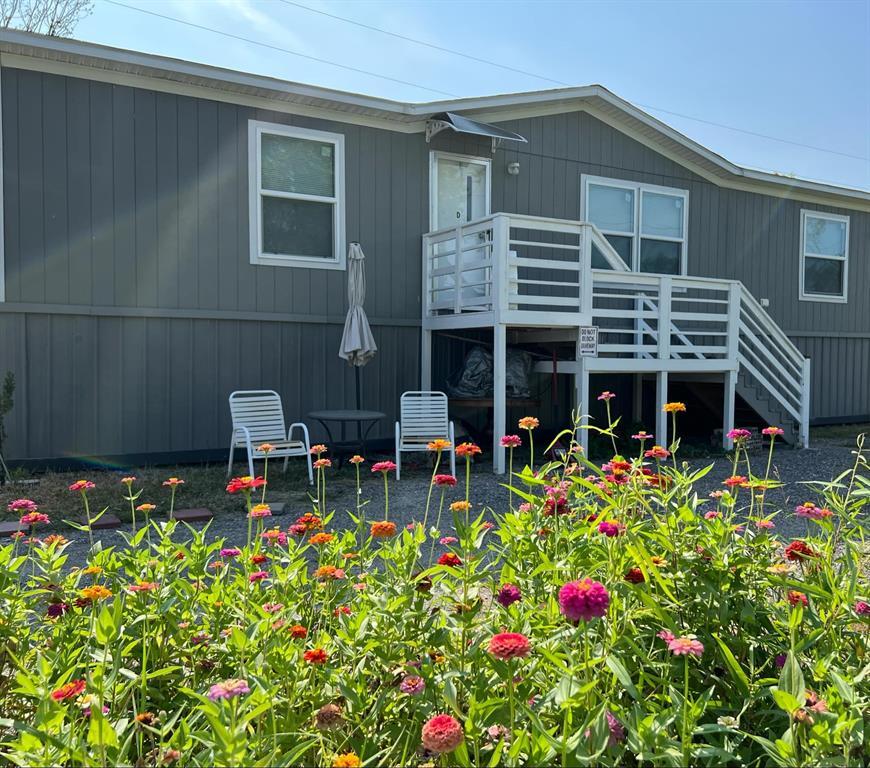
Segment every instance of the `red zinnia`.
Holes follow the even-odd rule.
[[[266,484],[265,479],[261,476],[256,477],[246,476],[240,476],[232,479],[226,487],[227,492],[233,494],[239,492],[249,493],[253,490]]]
[[[634,567],[636,568],[631,568],[625,573],[624,580],[634,584],[643,583],[645,579],[644,575],[641,569]]]
[[[492,637],[489,644],[489,653],[501,660],[509,660],[515,658],[521,658],[526,656],[531,652],[531,647],[528,639],[525,635],[518,633],[499,633]]]
[[[466,442],[459,445],[455,448],[455,455],[461,457],[469,457],[483,453],[480,447],[470,442]]]
[[[60,702],[77,696],[84,692],[86,685],[86,680],[74,680],[51,692],[51,698],[55,701]]]
[[[372,465],[371,470],[372,473],[381,472],[385,474],[392,471],[396,471],[396,464],[391,461],[381,461],[383,462],[378,462]]]
[[[456,567],[461,565],[462,561],[460,557],[454,553],[447,552],[441,555],[438,560],[438,564],[441,565],[452,566]]]
[[[291,636],[295,639],[302,639],[307,637],[308,632],[307,628],[300,624],[296,624],[289,627],[289,632]]]
[[[743,485],[747,482],[747,477],[740,475],[733,475],[722,482],[727,486],[731,488]]]
[[[437,753],[448,753],[453,751],[462,743],[464,736],[462,727],[456,719],[447,714],[437,714],[424,724],[422,728],[422,745],[429,751]]]
[[[819,556],[817,552],[804,542],[800,540],[795,540],[785,547],[785,556],[788,560],[795,561],[801,561],[807,558]]]
[[[801,605],[804,606],[808,606],[808,597],[804,593],[794,590],[790,590],[787,595],[788,602],[793,606]]]
[[[327,662],[328,654],[321,648],[318,648],[310,650],[304,652],[303,657],[305,661],[311,664],[321,665]]]
[[[433,484],[439,486],[455,486],[457,483],[457,479],[453,475],[447,474],[436,474],[433,479]]]

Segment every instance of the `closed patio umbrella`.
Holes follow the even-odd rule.
[[[364,262],[365,256],[359,243],[351,243],[348,252],[348,296],[349,308],[339,349],[339,356],[355,367],[357,409],[360,409],[360,367],[366,364],[374,357],[377,349],[363,305],[366,291]]]

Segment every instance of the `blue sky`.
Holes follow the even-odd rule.
[[[221,30],[309,56],[407,81],[410,86],[247,43],[97,0],[92,15],[78,24],[76,38],[362,93],[413,101],[557,87],[555,83],[444,53],[306,10],[306,6],[573,85],[600,83],[708,147],[742,165],[870,190],[870,0],[827,0],[823,2],[499,2],[395,2],[292,0],[119,0],[128,5]],[[829,153],[737,132],[708,123],[716,123],[835,151]]]

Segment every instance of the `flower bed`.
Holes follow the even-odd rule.
[[[733,469],[710,498],[698,498],[692,488],[711,468],[692,469],[677,462],[678,443],[658,447],[641,431],[633,457],[616,456],[602,467],[589,464],[574,445],[559,462],[536,462],[533,437],[537,419],[522,419],[525,438],[505,436],[513,478],[508,508],[484,513],[468,502],[475,445],[456,446],[465,467],[458,479],[440,472],[443,443],[432,443],[436,461],[428,498],[417,523],[398,530],[388,514],[393,463],[354,461],[360,500],[351,512],[352,530],[333,530],[328,501],[330,462],[326,446],[315,446],[318,481],[311,505],[287,528],[273,527],[265,500],[269,464],[262,478],[234,478],[226,488],[248,517],[246,541],[212,541],[206,531],[148,520],[152,507],[139,498],[134,477],[118,486],[137,528],[122,548],[104,549],[94,541],[86,568],[66,569],[63,537],[37,538],[51,511],[21,499],[8,506],[34,530],[0,549],[0,721],[4,756],[16,764],[261,765],[511,765],[859,764],[868,757],[862,735],[868,704],[867,640],[870,621],[860,518],[870,494],[866,457],[860,444],[855,467],[836,482],[807,489],[809,500],[792,510],[772,510],[767,500],[775,427],[765,431],[771,447],[766,466],[750,467],[741,430],[736,430]],[[806,521],[806,537],[782,542],[774,530],[779,515],[796,515]],[[385,508],[375,510],[361,501],[372,481],[384,485]],[[90,521],[90,482],[72,484]],[[443,491],[459,484],[467,498],[446,506]],[[667,404],[676,435],[680,404]],[[172,499],[182,481],[171,477],[165,484]]]

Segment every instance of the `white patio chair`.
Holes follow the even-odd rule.
[[[400,420],[395,423],[396,471],[396,478],[400,480],[401,464],[401,453],[426,451],[428,442],[439,438],[448,440],[452,446],[448,450],[450,457],[450,471],[455,477],[455,452],[454,425],[448,415],[448,401],[445,393],[434,391],[410,391],[402,394],[400,400]]]
[[[308,469],[309,482],[313,485],[313,474],[308,430],[305,424],[297,422],[290,425],[289,430],[285,430],[284,412],[281,399],[277,392],[268,390],[232,391],[229,400],[232,422],[232,430],[227,477],[231,475],[235,448],[243,447],[247,450],[249,474],[254,477],[254,459],[264,458],[265,454],[257,448],[264,443],[269,443],[274,447],[269,453],[269,458],[284,457],[283,469],[285,473],[290,456],[306,457]],[[293,434],[296,429],[301,430],[301,439],[293,439]]]

